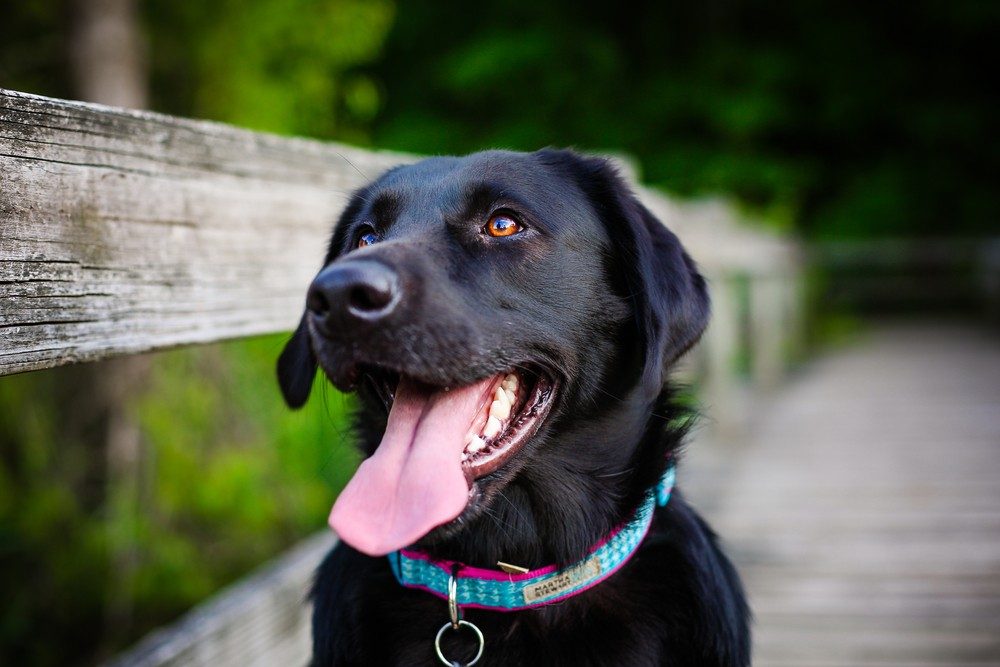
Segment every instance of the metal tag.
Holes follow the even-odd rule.
[[[581,563],[542,582],[528,586],[523,589],[523,597],[526,604],[533,604],[557,597],[561,594],[578,586],[585,581],[595,578],[601,574],[602,568],[599,556],[594,555]]]
[[[497,565],[500,569],[509,574],[524,574],[530,571],[529,569],[524,567],[515,565],[501,561],[497,561]]]

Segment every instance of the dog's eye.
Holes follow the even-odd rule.
[[[508,214],[500,212],[492,215],[485,226],[484,231],[491,236],[496,237],[504,237],[513,235],[522,231],[523,227]]]
[[[379,237],[374,231],[370,231],[365,233],[360,236],[357,242],[357,248],[362,248],[373,244],[379,242]]]

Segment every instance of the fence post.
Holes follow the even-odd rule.
[[[750,353],[751,373],[754,384],[758,387],[768,389],[777,385],[781,377],[783,368],[784,343],[788,338],[786,311],[787,297],[787,285],[781,274],[769,273],[751,274],[749,287],[750,333]]]
[[[717,428],[723,431],[732,430],[741,420],[735,363],[740,346],[740,321],[733,277],[724,272],[719,272],[709,277],[710,290],[712,301],[712,317],[703,339],[705,362],[704,369],[705,387],[703,401]]]

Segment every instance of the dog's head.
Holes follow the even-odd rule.
[[[330,522],[346,542],[369,554],[383,554],[420,540],[446,539],[475,523],[501,497],[537,516],[517,519],[537,532],[546,520],[559,521],[560,509],[532,506],[542,502],[577,504],[559,498],[602,477],[626,473],[672,362],[698,339],[708,320],[708,300],[704,281],[674,235],[641,206],[607,160],[546,149],[532,154],[492,151],[461,158],[440,157],[391,170],[354,195],[335,228],[324,266],[308,290],[306,312],[278,362],[278,376],[286,401],[295,408],[306,401],[317,366],[342,390],[357,390],[360,398],[362,443],[368,456],[335,505]]]

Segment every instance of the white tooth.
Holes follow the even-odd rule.
[[[508,374],[504,379],[500,385],[505,389],[516,390],[518,384],[518,380],[516,375],[512,374]]]
[[[499,419],[491,415],[488,419],[483,431],[483,435],[487,438],[491,438],[497,435],[501,429],[501,423]]]
[[[505,394],[508,401],[512,406],[515,402],[516,396],[514,390],[509,389],[505,389]]]
[[[504,397],[501,399],[497,399],[491,403],[489,415],[498,420],[502,421],[508,418],[511,410],[511,406],[506,397],[501,390],[499,393]]]
[[[481,450],[485,447],[485,441],[477,436],[473,436],[468,445],[466,449],[469,454],[477,452]]]
[[[502,386],[498,386],[495,391],[494,400],[501,401],[506,400],[506,396],[504,388]]]

